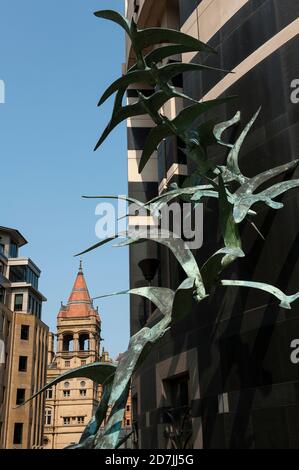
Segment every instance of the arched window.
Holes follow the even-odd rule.
[[[74,345],[73,334],[69,334],[71,333],[63,335],[63,351],[67,352],[68,351],[74,351]]]
[[[46,408],[45,411],[45,424],[46,426],[50,426],[52,423],[52,409],[48,408]]]
[[[85,333],[81,333],[79,336],[79,347],[80,351],[88,351],[89,349],[89,334]]]

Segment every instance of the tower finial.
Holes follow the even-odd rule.
[[[80,260],[79,268],[79,272],[82,273],[83,271],[82,260]]]

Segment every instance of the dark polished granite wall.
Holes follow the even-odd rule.
[[[156,401],[156,364],[192,348],[197,348],[200,389],[200,399],[192,401],[192,416],[202,418],[203,448],[299,448],[299,366],[290,362],[290,342],[299,336],[299,301],[293,304],[292,310],[281,309],[275,299],[263,292],[249,289],[218,288],[211,296],[194,309],[188,319],[175,325],[157,345],[140,370],[140,395],[137,399],[143,404],[138,418],[142,433],[142,448],[155,448],[159,447],[157,427],[162,421],[162,411]],[[239,109],[242,113],[242,122],[239,128],[226,134],[232,140],[261,105],[261,113],[241,152],[239,165],[246,175],[251,176],[274,166],[299,158],[299,105],[290,103],[291,81],[299,77],[299,40],[298,35],[255,67],[227,90],[226,95],[237,95],[238,99],[206,115],[205,119],[227,120]],[[284,208],[276,211],[267,207],[260,207],[255,222],[266,239],[259,237],[251,225],[244,223],[240,225],[246,258],[239,261],[225,273],[224,278],[244,279],[271,283],[291,295],[299,290],[299,203],[298,190],[293,190],[281,199],[285,204]],[[299,3],[292,0],[252,0],[233,17],[211,41],[218,51],[218,55],[207,57],[205,64],[233,68],[288,24],[299,16]],[[211,200],[205,206],[204,225],[204,246],[195,254],[201,263],[221,246],[215,216],[209,209],[217,210],[215,201]],[[212,72],[208,74],[185,74],[184,79],[184,92],[199,100],[224,76]],[[177,262],[163,249],[160,253],[162,268],[159,278],[163,286],[176,284],[180,277],[171,279]],[[181,13],[183,22],[199,2],[183,0]],[[211,148],[211,155],[221,164],[226,156],[219,147]],[[225,413],[219,410],[218,397],[227,393],[228,409]],[[299,178],[298,170],[288,177]]]

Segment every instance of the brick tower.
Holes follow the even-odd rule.
[[[94,308],[86,283],[82,268],[82,262],[68,301],[66,305],[61,304],[60,310],[57,317],[57,352],[54,351],[54,334],[49,334],[49,349],[48,356],[49,360],[47,378],[49,382],[66,371],[99,360],[101,322],[98,310]],[[81,435],[86,425],[93,414],[101,394],[101,387],[96,386],[92,381],[84,378],[65,380],[47,391],[45,417],[44,449],[60,449],[79,441]]]

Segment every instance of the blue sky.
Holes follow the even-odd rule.
[[[0,23],[0,78],[6,84],[6,103],[0,106],[0,151],[1,159],[0,208],[0,225],[18,228],[29,241],[29,245],[23,248],[21,253],[32,258],[42,270],[40,289],[48,299],[43,309],[43,319],[54,331],[60,300],[67,301],[79,264],[74,254],[96,242],[95,225],[98,219],[95,213],[96,202],[80,199],[82,194],[127,194],[126,133],[124,125],[115,130],[102,148],[94,154],[93,147],[110,116],[112,100],[99,109],[95,105],[109,83],[121,74],[121,66],[125,56],[124,36],[122,30],[112,23],[95,18],[93,12],[100,9],[112,8],[123,12],[124,0],[88,0],[53,0],[47,3],[36,0],[9,0],[1,2]],[[128,288],[128,249],[108,246],[83,257],[84,270],[92,297]],[[129,298],[116,297],[98,302],[102,323],[103,344],[113,356],[126,349],[129,335]]]

